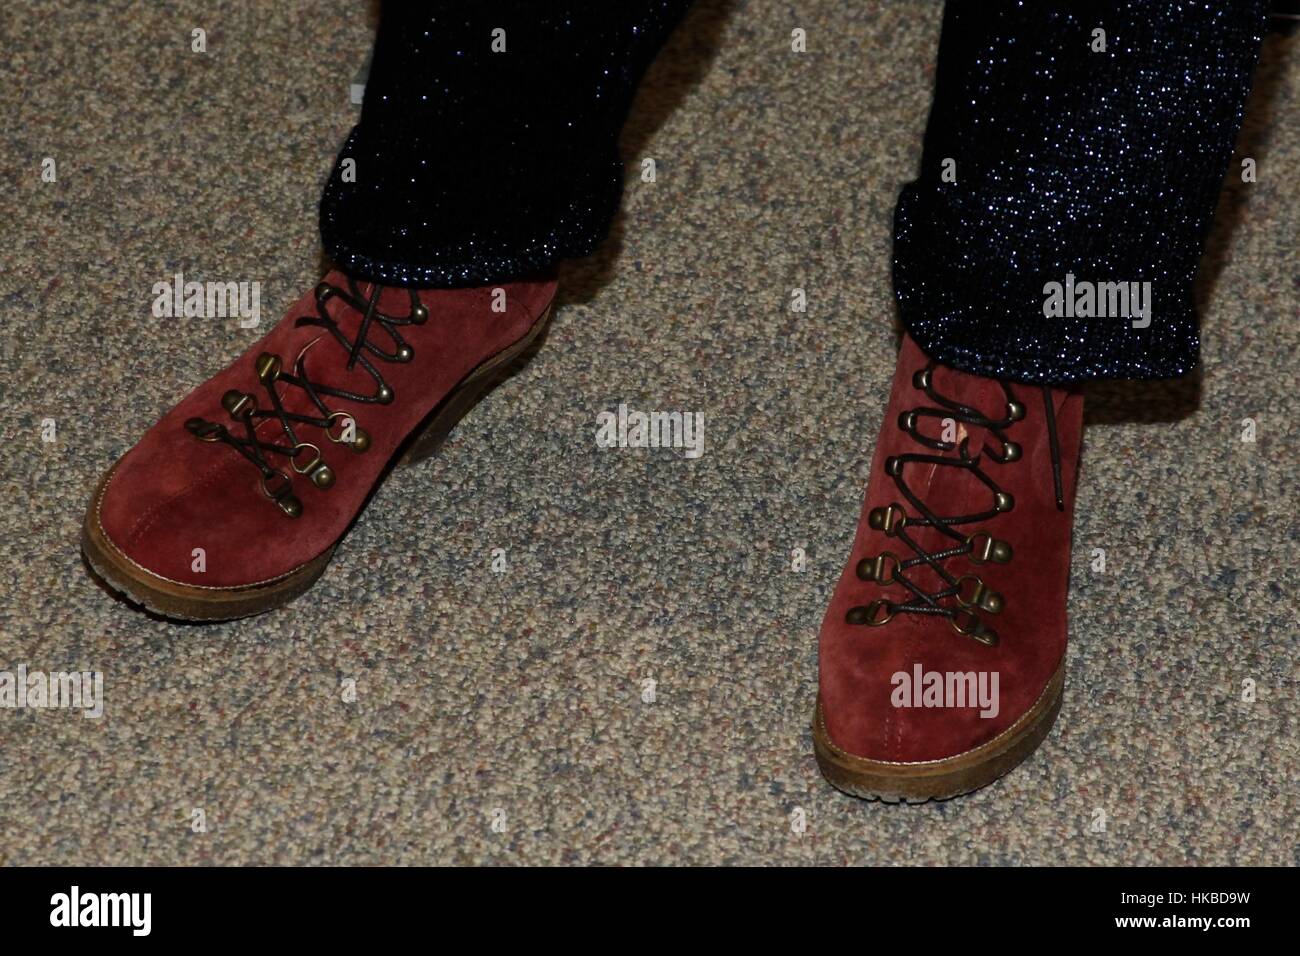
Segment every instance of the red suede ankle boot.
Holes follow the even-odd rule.
[[[915,802],[954,796],[988,784],[1026,758],[1046,736],[1060,707],[1063,684],[1072,515],[1082,424],[1082,394],[1077,391],[1008,384],[937,365],[905,336],[853,548],[820,629],[820,690],[814,722],[815,751],[822,771],[833,785],[856,796]]]
[[[459,290],[412,290],[381,287],[334,271],[300,300],[264,338],[163,416],[104,476],[94,494],[83,527],[82,548],[91,566],[110,586],[156,614],[190,620],[223,620],[256,614],[283,605],[307,589],[322,573],[342,537],[394,463],[411,463],[429,455],[478,398],[524,357],[545,329],[556,283],[533,281]]]

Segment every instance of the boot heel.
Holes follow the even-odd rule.
[[[524,338],[499,354],[474,371],[443,400],[416,436],[398,463],[403,466],[413,465],[435,454],[458,423],[483,397],[499,384],[525,366],[540,349],[552,311],[549,307]]]

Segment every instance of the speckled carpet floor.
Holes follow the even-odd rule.
[[[266,323],[319,278],[316,198],[355,112],[347,91],[368,50],[372,14],[364,3],[35,2],[7,4],[0,19],[6,241],[1,254],[0,669],[103,671],[106,714],[96,721],[67,711],[0,710],[0,863],[437,863],[1297,863],[1297,531],[1300,53],[1295,39],[1269,39],[1240,152],[1258,160],[1258,183],[1229,182],[1206,269],[1204,374],[1192,382],[1093,389],[1078,505],[1068,679],[1061,721],[1022,768],[972,797],[918,807],[861,803],[827,787],[811,755],[817,626],[850,542],[894,358],[889,226],[897,190],[915,171],[933,78],[940,13],[938,2],[702,2],[650,72],[624,140],[628,159],[656,158],[657,183],[630,175],[621,221],[597,257],[566,267],[558,316],[543,353],[467,418],[438,458],[387,482],[315,590],[285,610],[239,624],[187,627],[148,619],[109,597],[85,573],[76,539],[95,480],[167,408],[261,334],[225,319],[154,319],[151,287],[182,270],[190,280],[260,281]],[[620,404],[705,414],[705,456],[597,449],[595,416]],[[791,28],[808,30],[810,53],[789,53]],[[788,311],[791,288],[808,290],[807,315]],[[206,30],[208,53],[190,52],[192,29]],[[42,158],[56,159],[57,182],[41,181]],[[1257,420],[1256,442],[1241,441],[1244,418]],[[495,548],[505,549],[507,573],[490,570]]]

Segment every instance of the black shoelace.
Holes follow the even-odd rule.
[[[858,562],[857,577],[884,586],[899,584],[914,595],[904,604],[882,598],[848,609],[846,621],[855,625],[882,626],[899,613],[927,614],[945,617],[958,633],[990,646],[998,643],[997,634],[977,612],[1000,614],[1005,600],[975,575],[953,576],[942,563],[951,558],[968,555],[974,563],[1008,563],[1012,558],[1011,545],[982,529],[963,535],[956,527],[983,523],[1013,509],[1015,502],[980,466],[985,455],[999,466],[1019,461],[1023,450],[1006,436],[1006,428],[1025,417],[1025,406],[1017,400],[1008,382],[999,382],[1007,398],[1004,416],[996,419],[939,394],[933,386],[934,361],[914,375],[913,386],[924,391],[935,407],[922,407],[901,413],[898,423],[917,443],[941,452],[957,451],[957,457],[911,452],[888,458],[884,467],[917,515],[908,514],[898,502],[872,509],[868,515],[869,526],[908,545],[914,556],[902,560],[890,550]],[[904,466],[914,463],[965,469],[991,493],[991,508],[977,513],[940,517],[906,485]],[[985,430],[1002,444],[999,449],[983,444],[982,453],[970,454],[968,436],[955,443],[927,437],[916,430],[920,418],[948,419]],[[1060,449],[1051,390],[1044,385],[1042,393],[1051,457],[1057,509],[1064,510]],[[906,529],[931,526],[954,542],[953,546],[935,552],[926,551]],[[903,573],[923,565],[932,568],[946,586],[930,594]]]
[[[411,311],[405,316],[390,316],[377,308],[383,287],[375,283],[368,297],[363,294],[356,280],[349,278],[346,289],[323,281],[315,289],[317,313],[299,318],[294,326],[315,326],[323,329],[347,350],[347,371],[359,365],[372,377],[376,387],[373,394],[365,395],[313,381],[306,372],[306,356],[319,339],[314,339],[297,355],[292,373],[285,371],[280,356],[264,352],[255,360],[256,375],[270,397],[270,409],[259,409],[254,394],[232,389],[223,394],[222,404],[232,419],[242,424],[244,436],[234,434],[223,425],[200,418],[187,419],[185,427],[201,441],[227,443],[260,470],[262,492],[292,518],[302,515],[302,501],[293,493],[292,477],[268,461],[269,454],[284,455],[294,473],[307,476],[317,488],[326,489],[334,484],[335,472],[324,460],[319,445],[299,440],[295,425],[321,428],[330,442],[347,445],[353,452],[362,453],[370,447],[370,438],[351,414],[329,409],[323,397],[339,398],[362,404],[390,404],[396,396],[370,358],[392,363],[405,363],[414,359],[414,351],[399,333],[402,326],[421,325],[428,320],[428,311],[414,290],[408,290]],[[355,340],[349,340],[325,307],[330,298],[337,298],[363,316]],[[302,389],[320,414],[314,415],[286,411],[277,382]],[[255,434],[259,423],[269,418],[279,419],[285,442],[264,441]],[[375,327],[382,329],[392,342],[392,352],[382,349],[367,337]]]

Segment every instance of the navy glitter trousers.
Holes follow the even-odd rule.
[[[1264,0],[947,0],[935,90],[918,178],[903,188],[895,213],[894,284],[903,324],[932,358],[971,372],[1035,383],[1178,376],[1196,364],[1199,343],[1192,283],[1241,122],[1266,18]],[[385,4],[361,117],[341,151],[320,203],[324,250],[343,270],[394,286],[463,286],[505,281],[544,271],[560,258],[588,255],[604,236],[618,205],[624,177],[616,140],[645,67],[690,6],[690,0],[436,0]]]

